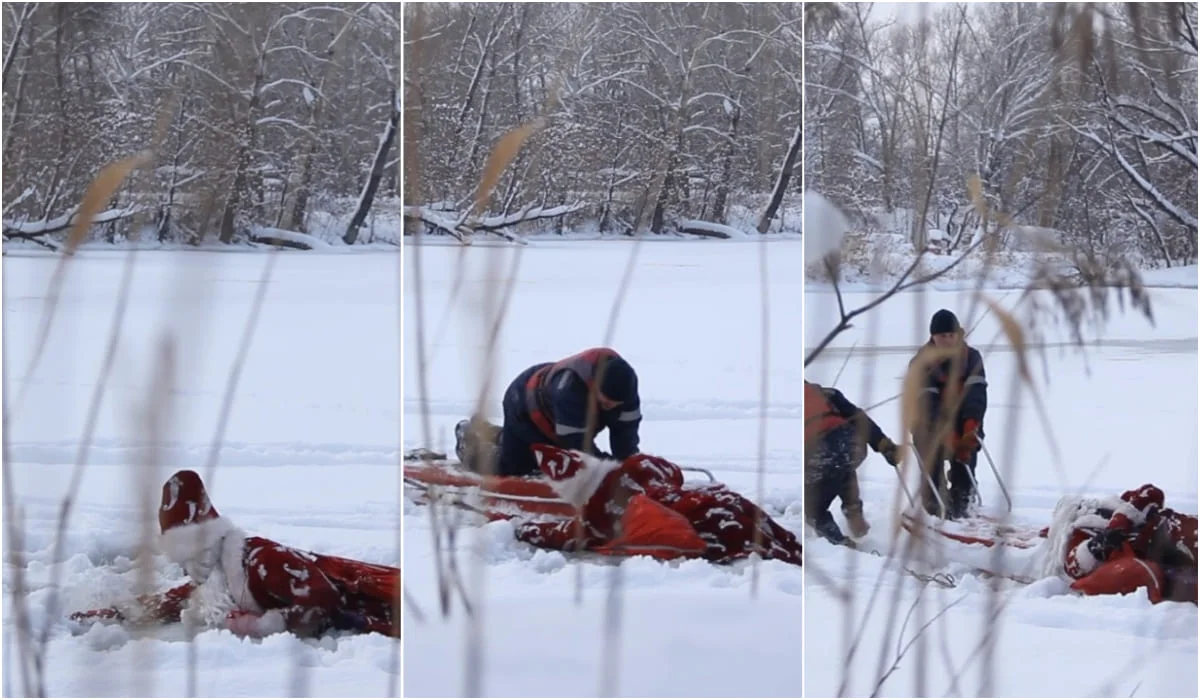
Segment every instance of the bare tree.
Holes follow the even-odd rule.
[[[806,181],[857,217],[862,230],[907,233],[916,253],[926,249],[928,230],[946,232],[945,247],[951,251],[967,246],[983,227],[963,184],[977,175],[987,205],[1007,214],[1014,226],[1036,226],[1053,233],[1058,243],[1086,248],[1106,260],[1132,254],[1146,264],[1188,264],[1196,261],[1196,10],[1194,5],[1104,6],[1068,16],[1062,7],[1037,3],[943,7],[912,23],[876,19],[870,5],[846,5],[812,23],[806,47]],[[1081,30],[1102,18],[1107,30],[1094,36]],[[1083,60],[1063,59],[1065,48]]]
[[[516,125],[540,120],[541,128],[500,181],[490,215],[518,227],[595,227],[606,232],[677,231],[681,222],[699,219],[754,228],[774,185],[782,182],[781,199],[788,194],[789,179],[777,177],[787,157],[800,115],[800,10],[798,5],[739,3],[681,5],[662,3],[528,5],[503,4],[445,5],[428,8],[426,33],[439,38],[426,46],[429,56],[422,80],[420,167],[426,199],[408,205],[459,219],[472,198],[474,180],[491,145]],[[541,214],[537,222],[516,215],[530,210]],[[426,221],[430,231],[446,230]],[[563,212],[549,220],[548,211]]]
[[[173,117],[149,186],[119,191],[91,234],[111,239],[131,234],[127,212],[153,210],[159,240],[197,242],[214,233],[224,242],[252,239],[255,227],[287,227],[340,239],[360,202],[366,176],[376,164],[381,126],[392,118],[398,75],[396,54],[401,29],[399,8],[383,4],[283,4],[247,7],[231,3],[126,4],[122,5],[7,4],[4,37],[4,237],[33,238],[53,246],[87,184],[102,167],[145,148],[164,109]],[[399,174],[387,167],[399,158],[396,147],[384,154],[380,190],[392,193]],[[387,205],[397,218],[399,205],[388,193]]]

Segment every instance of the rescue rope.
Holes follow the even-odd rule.
[[[912,576],[923,583],[934,583],[944,588],[952,588],[956,587],[958,582],[954,575],[943,572],[936,572],[932,574],[924,574],[901,564],[901,569],[906,573]],[[871,550],[871,553],[882,558],[883,554],[877,550]]]

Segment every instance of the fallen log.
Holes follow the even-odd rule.
[[[746,236],[741,230],[722,224],[697,220],[683,220],[678,223],[677,228],[679,232],[687,234],[719,239],[742,238]]]
[[[28,222],[3,221],[3,235],[7,238],[24,238],[32,240],[30,236],[51,234],[68,229],[74,225],[78,212],[78,207],[74,207],[71,211],[53,219]],[[97,214],[92,221],[93,226],[109,223],[133,216],[143,211],[142,207],[132,206],[127,208],[111,209]]]
[[[332,248],[329,244],[313,236],[303,233],[281,229],[265,227],[255,227],[250,230],[248,237],[253,242],[301,250],[326,250]]]
[[[464,244],[470,245],[469,236],[479,231],[499,236],[509,241],[523,244],[524,240],[507,229],[513,226],[534,221],[559,217],[585,209],[585,204],[578,202],[573,204],[551,207],[529,206],[519,211],[505,215],[488,216],[473,220],[466,220],[464,216],[453,211],[435,210],[428,207],[406,206],[403,209],[405,220],[418,221],[438,230],[444,231]]]
[[[36,234],[16,232],[5,230],[3,236],[5,240],[27,240],[47,248],[52,251],[57,252],[61,250],[61,246],[54,241],[43,238],[43,234]]]

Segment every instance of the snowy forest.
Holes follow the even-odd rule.
[[[678,232],[694,225],[721,233],[725,224],[747,231],[799,230],[799,219],[775,215],[799,203],[802,90],[802,5],[798,3],[447,3],[405,6],[405,140],[415,155],[406,166],[406,232],[454,233],[455,224],[466,219],[490,150],[500,138],[525,124],[533,133],[503,172],[475,229],[499,228],[560,233],[584,229],[617,234]]]
[[[1099,259],[1132,258],[1154,267],[1195,264],[1197,254],[1197,48],[1195,3],[1113,4],[1081,7],[1077,4],[991,3],[928,6],[923,16],[905,16],[883,4],[809,4],[806,28],[805,187],[822,192],[852,216],[864,232],[905,237],[915,250],[927,250],[933,230],[948,253],[967,248],[981,226],[967,183],[977,173],[978,189],[990,210],[1003,212],[1014,224],[1052,232],[1059,242]]]
[[[60,244],[90,183],[110,164],[125,162],[133,170],[96,215],[91,239],[114,241],[132,236],[190,244],[243,241],[260,237],[303,242],[303,234],[355,243],[378,232],[396,240],[399,226],[400,4],[216,3],[5,3],[3,10],[3,218],[5,239],[28,238],[53,248]]]

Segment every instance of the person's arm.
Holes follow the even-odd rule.
[[[631,401],[623,403],[619,408],[615,420],[608,426],[610,447],[614,458],[623,460],[639,452],[639,432],[642,415],[640,409],[640,398],[636,394]]]
[[[196,586],[189,582],[168,590],[163,593],[138,596],[134,605],[119,605],[107,608],[97,609],[72,613],[69,618],[77,622],[109,620],[120,622],[154,622],[163,623],[178,622],[184,605]]]
[[[975,348],[969,348],[965,370],[963,403],[960,412],[960,429],[970,421],[974,421],[976,427],[982,422],[987,409],[987,381],[985,368],[981,354]]]
[[[932,344],[924,344],[910,360],[908,366],[909,373],[915,370],[919,373],[918,392],[916,399],[918,411],[918,425],[924,426],[922,430],[929,430],[936,420],[942,388],[937,381],[931,369],[933,365],[919,365],[924,361],[923,355],[929,352],[934,352]]]
[[[601,455],[594,441],[595,435],[601,426],[597,423],[593,428],[591,438],[586,447],[584,443],[587,436],[587,416],[588,386],[572,372],[563,370],[551,379],[546,391],[548,402],[552,409],[554,420],[555,439],[562,448],[579,450],[594,455]]]
[[[889,442],[882,430],[866,413],[848,399],[838,389],[827,387],[823,390],[828,401],[835,411],[841,416],[853,422],[859,434],[865,434],[867,443],[872,449],[878,452],[882,451],[885,439]]]

